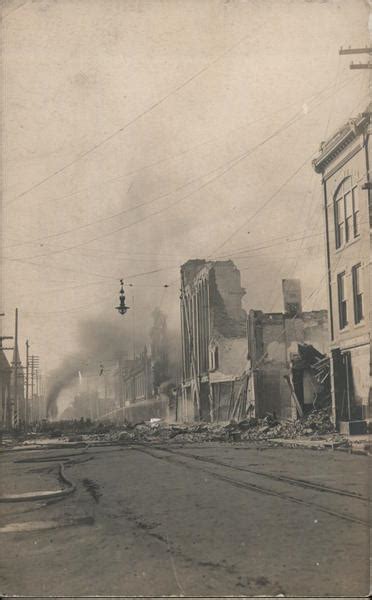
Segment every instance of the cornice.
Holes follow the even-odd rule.
[[[333,137],[322,146],[319,156],[312,163],[314,168],[317,173],[323,173],[326,167],[339,155],[358,137],[364,133],[370,121],[370,113],[365,113],[343,126]]]
[[[327,181],[334,175],[357,154],[363,149],[363,143],[360,143],[347,154],[344,157],[339,163],[337,163],[335,167],[334,167],[330,170],[323,176],[323,181]]]

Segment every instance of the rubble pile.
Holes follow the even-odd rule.
[[[307,438],[313,440],[329,437],[333,440],[338,436],[331,421],[328,409],[317,409],[300,419],[293,421],[279,421],[270,415],[257,419],[252,417],[243,420],[220,423],[186,423],[168,424],[161,419],[154,419],[150,421],[134,424],[127,422],[123,424],[97,424],[90,421],[62,422],[45,424],[43,432],[29,432],[23,443],[27,445],[50,441],[54,443],[72,443],[85,445],[90,443],[127,445],[139,443],[170,444],[179,444],[213,442],[267,441],[285,439]],[[14,439],[10,442],[14,445]]]
[[[184,424],[167,424],[163,422],[149,423],[141,423],[134,425],[128,424],[119,431],[113,432],[110,440],[125,444],[153,442],[164,443],[187,443],[220,441],[224,442],[233,441],[255,441],[282,438],[290,439],[306,436],[315,437],[330,434],[335,432],[327,410],[314,410],[304,418],[294,421],[279,422],[270,416],[260,419],[251,418],[236,422],[231,422],[222,424],[212,423]]]

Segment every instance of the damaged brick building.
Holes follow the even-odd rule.
[[[327,270],[333,408],[334,419],[343,432],[362,432],[366,430],[366,420],[371,418],[371,388],[372,366],[371,339],[371,233],[372,217],[370,165],[370,156],[372,151],[371,136],[371,104],[366,111],[346,123],[329,139],[321,144],[320,153],[313,162],[314,170],[322,176]]]
[[[259,310],[250,310],[248,317],[248,353],[250,364],[250,376],[248,388],[248,401],[251,407],[252,416],[261,417],[270,414],[279,419],[294,419],[314,407],[321,394],[321,390],[311,367],[311,362],[303,360],[300,353],[310,349],[319,361],[328,351],[328,322],[326,310],[303,312],[302,308],[300,280],[288,279],[282,282],[283,289],[284,313],[265,313]]]
[[[236,416],[237,411],[245,412],[244,406],[246,399],[246,375],[247,358],[246,313],[242,307],[242,298],[245,292],[241,285],[240,273],[232,261],[209,261],[201,259],[187,261],[181,268],[181,320],[183,376],[181,405],[178,412],[180,420],[189,421],[199,420],[208,421],[223,421]]]

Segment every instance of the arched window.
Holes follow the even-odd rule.
[[[341,183],[337,189],[334,198],[335,235],[336,248],[340,248],[355,238],[359,236],[360,219],[359,218],[359,208],[357,190],[357,186],[352,184],[352,177],[346,177]]]

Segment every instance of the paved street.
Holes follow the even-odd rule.
[[[59,462],[63,460],[66,476],[77,486],[76,491],[61,501],[1,503],[1,592],[6,594],[51,595],[256,595],[271,594],[322,596],[335,595],[355,596],[367,594],[369,577],[368,502],[368,457],[338,452],[272,448],[253,444],[213,444],[170,446],[118,446],[32,451],[6,452],[1,456],[2,494],[55,489],[61,487],[58,477]]]

